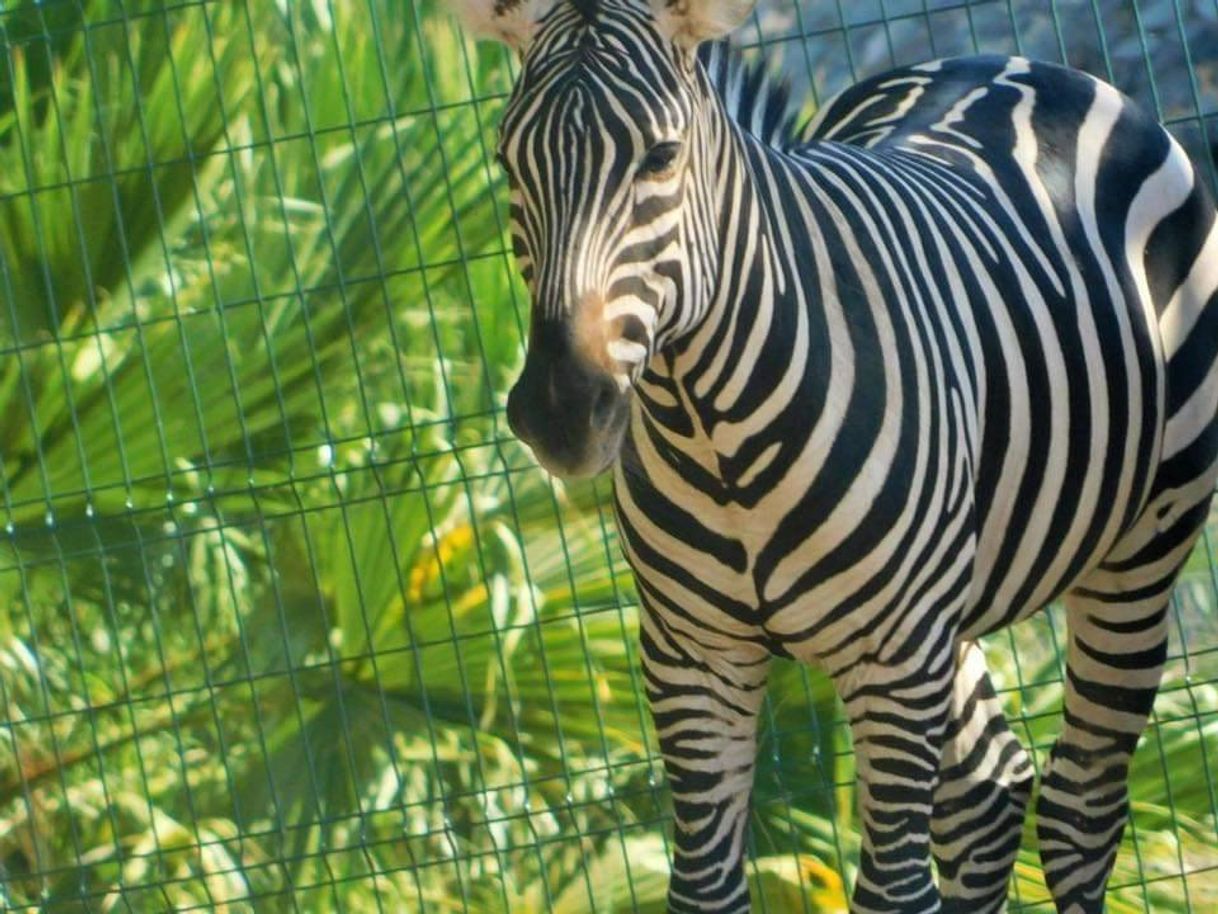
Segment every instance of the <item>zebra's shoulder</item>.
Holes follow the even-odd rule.
[[[724,41],[713,41],[700,46],[698,56],[713,88],[723,101],[727,114],[756,138],[775,148],[786,149],[804,142],[806,132],[799,127],[799,113],[792,104],[790,90],[786,83],[769,75],[762,62],[750,62],[737,50]]]

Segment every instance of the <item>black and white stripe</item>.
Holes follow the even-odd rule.
[[[1165,655],[1167,597],[1206,515],[1218,468],[1218,228],[1209,194],[1173,138],[1110,86],[1079,73],[1017,58],[973,57],[911,67],[860,83],[820,110],[805,138],[774,94],[716,50],[696,62],[690,41],[742,5],[730,0],[607,0],[544,4],[528,37],[521,79],[503,121],[503,156],[512,176],[515,244],[536,305],[529,363],[510,404],[513,424],[555,468],[578,469],[574,454],[614,455],[618,521],[644,606],[643,641],[647,685],[673,789],[676,819],[672,911],[745,911],[744,847],[757,718],[772,654],[820,664],[833,678],[852,720],[865,844],[852,911],[1001,911],[1031,785],[1032,765],[1002,717],[975,639],[1063,598],[1070,630],[1065,726],[1043,779],[1036,813],[1046,875],[1060,911],[1098,912],[1126,815],[1125,773],[1154,698]],[[564,403],[561,379],[594,362],[630,397],[628,429]]]

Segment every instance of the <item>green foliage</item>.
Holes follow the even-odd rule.
[[[505,206],[488,150],[514,65],[502,50],[465,43],[438,5],[385,0],[171,3],[150,0],[72,0],[0,9],[0,503],[0,909],[57,911],[203,909],[226,911],[663,911],[668,802],[639,679],[634,598],[616,540],[605,482],[567,488],[542,476],[505,432],[500,393],[520,363],[524,302],[503,250]],[[759,754],[750,878],[759,910],[843,911],[857,851],[848,734],[825,677],[791,664],[776,664]],[[1214,898],[1213,670],[1179,641],[1174,677],[1135,769],[1136,826],[1122,859],[1117,904],[1200,911]],[[1011,709],[1043,749],[1054,724],[1058,660],[1041,622],[995,653]],[[1209,552],[1199,551],[1180,618],[1200,632],[1213,615]],[[1025,901],[1044,898],[1033,856],[1023,857],[1017,891]]]

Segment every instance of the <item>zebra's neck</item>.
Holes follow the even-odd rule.
[[[668,313],[660,316],[659,348],[683,338],[700,325],[712,309],[729,306],[733,277],[741,277],[751,253],[741,241],[765,222],[753,182],[754,161],[804,143],[804,130],[799,128],[786,85],[769,79],[762,64],[751,64],[725,42],[709,42],[698,51],[700,100],[694,140],[699,148],[694,160],[698,165],[691,184],[692,195],[683,213],[683,233],[690,255],[681,276],[674,279],[676,289]]]
[[[710,243],[692,247],[686,281],[675,319],[666,325],[658,359],[642,381],[640,398],[651,422],[665,431],[684,458],[695,457],[704,470],[730,487],[764,459],[755,451],[754,428],[785,408],[816,376],[790,377],[778,367],[802,364],[811,339],[809,303],[802,300],[802,286],[794,272],[804,268],[783,262],[781,252],[793,246],[775,233],[785,218],[775,184],[782,184],[788,164],[779,148],[756,136],[729,116],[728,103],[714,93],[707,98],[699,128],[704,171],[694,178],[698,198],[687,208],[684,230],[687,238],[707,238]]]

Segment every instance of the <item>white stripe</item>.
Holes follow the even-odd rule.
[[[1171,298],[1160,320],[1160,326],[1164,347],[1165,357],[1170,360],[1187,339],[1209,300],[1218,290],[1218,222],[1215,222],[1187,277]]]

